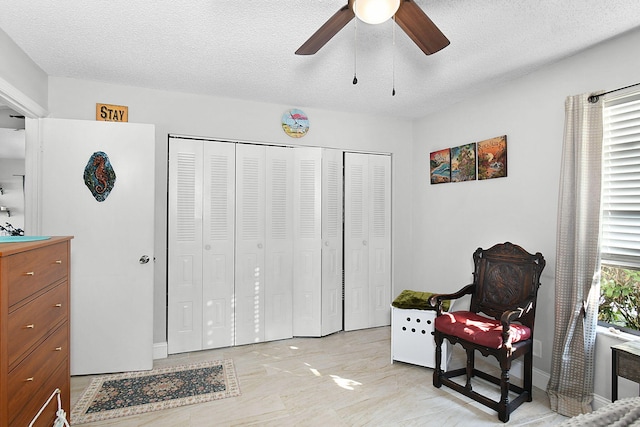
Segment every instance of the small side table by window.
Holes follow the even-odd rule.
[[[640,383],[640,341],[630,341],[625,343],[617,345],[611,347],[612,353],[612,387],[611,398],[612,402],[618,399],[618,376]]]

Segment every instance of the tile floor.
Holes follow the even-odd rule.
[[[476,427],[505,425],[499,421],[495,412],[445,387],[437,389],[432,386],[432,369],[390,361],[390,327],[383,327],[351,332],[341,332],[322,338],[301,338],[174,355],[154,362],[156,366],[186,364],[209,359],[233,359],[242,394],[238,397],[123,418],[91,423],[83,426],[159,427],[258,426],[470,426]],[[511,414],[509,426],[553,426],[567,419],[551,411],[545,391],[535,388],[533,402],[525,403]],[[72,377],[71,404],[75,403],[91,380],[91,376]],[[463,353],[456,355],[454,351],[454,364],[462,363]]]

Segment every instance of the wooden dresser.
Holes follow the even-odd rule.
[[[67,420],[70,412],[70,381],[69,344],[70,326],[69,317],[70,237],[52,237],[46,240],[17,243],[0,243],[0,427],[12,426],[21,427],[27,426],[56,389],[60,389],[63,409],[67,412]],[[34,426],[52,426],[57,408],[57,399],[53,398],[38,418]]]

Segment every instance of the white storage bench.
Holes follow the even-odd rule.
[[[435,310],[409,309],[398,308],[391,305],[391,356],[392,362],[397,361],[413,364],[435,369],[435,342],[432,333],[434,329]],[[442,348],[442,369],[446,371],[450,356],[449,342],[445,339]]]

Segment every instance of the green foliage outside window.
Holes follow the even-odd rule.
[[[619,267],[607,265],[602,265],[601,270],[601,294],[599,304],[599,309],[598,320],[608,323],[615,326],[640,331],[640,270],[626,269]]]

